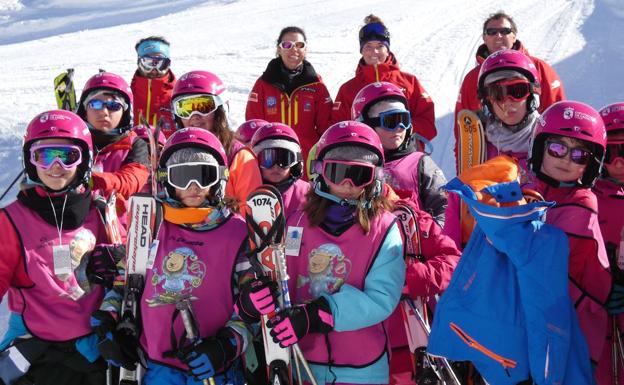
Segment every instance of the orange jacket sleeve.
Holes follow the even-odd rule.
[[[19,287],[28,287],[33,285],[25,270],[23,263],[22,248],[21,243],[10,220],[7,216],[4,210],[0,210],[0,246],[0,303],[10,286]]]
[[[250,192],[254,190],[262,184],[262,180],[257,160],[254,154],[249,149],[245,148],[239,151],[235,156],[229,168],[229,179],[226,185],[225,193],[226,197],[235,198],[239,200],[239,206],[242,214],[244,209],[247,197]]]
[[[255,119],[265,119],[264,106],[263,107],[264,95],[262,84],[261,85],[262,80],[258,79],[255,83],[248,97],[246,107],[245,118],[246,120]]]

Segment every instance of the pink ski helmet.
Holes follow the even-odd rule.
[[[353,102],[351,112],[351,118],[354,120],[361,121],[368,117],[368,111],[372,105],[382,100],[396,100],[404,104],[407,109],[408,102],[401,88],[389,82],[376,82],[367,85],[358,92]]]
[[[236,136],[238,140],[245,144],[249,144],[250,143],[255,132],[261,127],[269,123],[268,121],[261,119],[251,119],[246,121],[238,127],[236,132]]]
[[[533,142],[529,152],[528,167],[541,179],[552,184],[558,184],[540,171],[542,164],[546,138],[552,135],[564,136],[584,141],[591,145],[593,156],[588,164],[582,177],[580,185],[584,187],[591,187],[600,173],[604,158],[606,143],[606,130],[602,119],[599,113],[589,105],[576,101],[560,101],[547,108],[537,121],[533,135]]]
[[[527,107],[528,113],[535,111],[539,106],[539,96],[541,92],[540,79],[537,69],[533,61],[526,55],[519,51],[511,49],[507,49],[498,51],[488,56],[481,66],[479,72],[477,93],[482,105],[487,107],[491,112],[491,108],[487,99],[487,91],[485,85],[486,78],[490,75],[500,71],[511,71],[516,72],[526,77],[530,83],[531,91],[531,95],[527,101]]]
[[[132,128],[133,122],[133,97],[132,90],[124,79],[120,76],[116,74],[107,72],[101,72],[88,79],[81,94],[76,113],[86,122],[86,108],[85,103],[87,98],[93,91],[102,90],[108,90],[120,94],[126,103],[126,107],[118,127],[120,132],[124,132]]]
[[[603,120],[607,132],[611,132],[620,130],[624,130],[624,102],[618,102],[606,106],[602,108],[599,112]]]
[[[346,145],[351,145],[360,146],[370,150],[377,155],[379,160],[377,166],[383,166],[384,160],[384,151],[378,135],[375,131],[364,123],[353,121],[342,121],[330,126],[323,134],[319,140],[317,145],[316,160],[322,160],[328,151],[333,148]]]
[[[298,136],[290,126],[282,123],[267,123],[256,131],[252,137],[250,145],[255,153],[259,155],[261,151],[270,148],[283,148],[289,150],[295,154],[297,163],[291,167],[291,175],[298,178],[303,174],[303,157]]]
[[[77,174],[74,182],[67,186],[66,190],[70,190],[79,186],[79,185],[88,183],[91,175],[91,168],[93,160],[93,148],[91,135],[85,122],[77,115],[72,112],[64,110],[51,110],[39,114],[33,118],[27,127],[24,138],[22,160],[25,172],[29,179],[47,189],[38,178],[35,165],[30,162],[30,149],[33,144],[40,140],[47,139],[68,139],[80,147],[82,151],[82,162],[77,169]]]
[[[173,112],[173,106],[176,98],[183,95],[200,94],[209,94],[214,96],[218,105],[218,109],[222,109],[226,113],[228,112],[223,107],[227,102],[225,95],[226,87],[222,80],[215,74],[207,71],[196,70],[183,74],[175,83],[172,93],[172,114]],[[173,118],[178,128],[183,128],[183,125],[179,117],[173,114]]]

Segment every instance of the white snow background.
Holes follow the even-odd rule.
[[[191,70],[201,69],[215,72],[228,85],[231,126],[235,128],[243,122],[246,98],[255,81],[275,54],[276,39],[281,28],[292,24],[304,28],[308,38],[308,59],[323,78],[333,98],[341,84],[353,76],[360,55],[357,34],[365,16],[373,12],[383,19],[391,32],[391,47],[403,69],[417,76],[435,102],[438,135],[434,142],[433,158],[443,169],[448,179],[454,176],[452,120],[456,97],[463,76],[475,65],[475,50],[481,42],[481,25],[488,14],[502,9],[513,16],[519,27],[518,37],[532,54],[549,62],[562,78],[568,98],[584,101],[598,109],[608,103],[624,100],[624,42],[621,38],[624,27],[624,0],[475,0],[356,0],[334,1],[320,0],[298,1],[248,0],[195,1],[128,0],[0,0],[0,195],[21,169],[20,147],[26,125],[38,112],[56,108],[53,92],[53,78],[65,68],[75,68],[75,82],[78,96],[86,80],[101,68],[120,74],[129,82],[136,67],[135,42],[149,35],[164,35],[171,43],[172,69],[179,76]],[[0,333],[6,329],[6,300],[0,307]],[[7,204],[15,198],[15,187],[0,204]]]

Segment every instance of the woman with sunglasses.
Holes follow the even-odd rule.
[[[290,26],[282,29],[277,40],[277,57],[271,60],[261,77],[256,81],[249,95],[246,108],[245,119],[263,119],[270,122],[280,122],[293,128],[300,140],[303,153],[305,160],[310,149],[318,140],[323,132],[329,125],[332,105],[332,101],[326,86],[310,62],[306,61],[307,41],[305,33],[300,27]]]
[[[531,174],[527,172],[527,156],[536,121],[539,115],[538,111],[540,91],[539,74],[530,58],[516,50],[503,50],[490,55],[481,65],[479,75],[479,96],[481,100],[481,109],[477,112],[485,131],[486,159],[491,159],[499,155],[507,155],[516,159],[521,170],[521,185],[530,182]],[[448,196],[448,205],[446,214],[445,233],[455,240],[459,246],[464,246],[468,241],[474,222],[467,211],[461,212],[460,199],[455,193]]]
[[[99,285],[90,286],[83,269],[90,253],[101,244],[108,243],[105,229],[98,211],[93,203],[89,184],[93,159],[93,146],[88,127],[78,115],[64,110],[54,110],[39,114],[27,125],[23,148],[23,162],[27,179],[15,202],[0,210],[0,243],[2,247],[2,257],[0,263],[0,299],[8,292],[8,301],[11,312],[8,331],[0,345],[0,383],[31,383],[55,385],[104,384],[106,380],[106,362],[100,358],[95,345],[97,338],[91,331],[90,317],[102,301],[104,291]]]
[[[559,227],[568,235],[570,253],[568,263],[569,286],[570,296],[575,306],[583,334],[587,340],[591,361],[595,363],[594,372],[596,380],[605,385],[613,382],[602,380],[609,377],[611,350],[610,331],[608,327],[608,312],[623,312],[624,308],[622,301],[622,286],[613,284],[610,265],[599,225],[597,199],[591,188],[599,176],[605,154],[606,138],[605,126],[599,113],[586,104],[574,101],[565,101],[554,104],[545,111],[536,124],[528,164],[538,178],[537,188],[546,201],[556,202],[554,206],[550,208],[546,217],[546,223]]]
[[[332,122],[336,122],[351,119],[351,110],[357,94],[362,88],[368,84],[382,81],[392,83],[402,89],[408,102],[408,109],[411,113],[412,123],[414,133],[430,141],[438,134],[435,125],[434,103],[418,80],[415,75],[400,70],[398,61],[395,56],[390,50],[390,34],[387,28],[380,18],[371,14],[364,19],[365,25],[359,30],[359,45],[362,56],[358,63],[354,77],[343,84],[338,91],[332,112]]]
[[[301,179],[303,172],[303,158],[299,140],[297,135],[291,127],[281,123],[267,123],[255,132],[251,141],[251,146],[258,159],[263,182],[275,186],[281,194],[286,220],[305,200],[305,196],[310,187],[309,183]]]
[[[424,153],[417,150],[414,141],[411,114],[407,107],[408,102],[405,95],[399,87],[391,83],[385,82],[377,82],[365,86],[356,96],[352,108],[352,118],[362,122],[373,128],[379,136],[384,149],[386,181],[399,196],[404,199],[410,199],[417,203],[422,210],[428,212],[436,221],[440,227],[444,227],[444,218],[447,201],[445,193],[439,188],[447,183],[444,174],[430,157]]]
[[[117,193],[119,213],[125,213],[125,203],[130,196],[141,190],[148,180],[150,173],[148,145],[131,130],[133,125],[132,112],[133,95],[128,85],[123,78],[113,73],[103,72],[92,76],[86,83],[82,92],[76,113],[86,122],[93,139],[94,149],[94,163],[92,176],[93,190],[99,190],[103,195],[108,197],[113,191]]]
[[[620,291],[622,300],[617,303],[613,302],[608,310],[610,314],[618,318],[610,317],[609,339],[613,341],[613,321],[618,319],[618,332],[622,332],[621,314],[624,310],[624,261],[621,256],[624,256],[624,217],[621,213],[624,213],[624,103],[618,102],[606,106],[599,111],[605,124],[607,135],[607,144],[603,170],[593,189],[598,201],[598,216],[601,230],[605,243],[614,282],[613,290]],[[603,370],[597,370],[598,384],[613,384],[613,379],[608,377],[613,372],[607,369],[612,368],[611,357],[604,357],[609,361],[604,363]],[[624,378],[624,369],[621,352],[618,361],[618,371],[620,378]],[[612,342],[609,347],[611,350],[614,346]]]
[[[228,102],[226,98],[226,87],[219,77],[209,71],[192,71],[181,76],[175,85],[172,97],[172,107],[173,117],[177,128],[192,127],[202,128],[214,134],[219,140],[223,146],[227,155],[230,175],[225,192],[227,197],[238,199],[241,210],[243,210],[248,194],[262,184],[258,163],[252,151],[237,140],[234,132],[230,129],[228,121]]]
[[[155,127],[161,118],[164,120],[160,130],[167,138],[176,130],[169,111],[171,101],[171,97],[176,78],[170,67],[171,62],[170,55],[170,43],[164,38],[160,36],[149,36],[138,41],[135,46],[137,54],[137,69],[130,84],[134,98],[134,125],[142,124],[139,117],[143,116],[151,126]]]
[[[394,215],[387,211],[391,207],[382,190],[383,149],[375,132],[363,123],[346,121],[331,126],[322,136],[318,144],[318,154],[315,166],[319,175],[306,195],[304,204],[287,219],[287,244],[294,245],[292,250],[286,252],[290,297],[295,307],[281,311],[267,322],[273,339],[283,347],[298,343],[319,384],[342,383],[365,384],[386,384],[389,380],[389,373],[386,335],[382,323],[392,312],[398,303],[405,276],[402,239]],[[257,317],[271,307],[254,307]]]
[[[147,357],[147,369],[143,380],[143,384],[199,384],[213,376],[217,384],[244,384],[239,358],[248,342],[249,334],[245,325],[234,319],[234,284],[239,281],[240,266],[245,266],[247,261],[242,251],[246,245],[247,235],[245,221],[238,215],[236,202],[225,196],[228,162],[226,152],[216,136],[202,128],[190,127],[176,131],[168,140],[160,157],[159,166],[163,220],[157,232],[158,248],[151,268],[146,275],[145,286],[140,303],[142,322],[140,344]],[[190,303],[198,340],[189,343],[182,317],[177,311],[176,304],[186,299]]]
[[[516,24],[511,16],[503,12],[498,12],[488,16],[482,27],[482,35],[483,43],[478,48],[475,55],[477,65],[467,73],[461,84],[455,108],[454,133],[456,142],[455,149],[456,160],[458,160],[458,151],[457,140],[459,131],[457,121],[457,116],[461,110],[466,109],[476,111],[482,108],[482,97],[478,95],[480,73],[481,67],[486,59],[492,54],[501,50],[513,50],[525,54],[533,62],[535,71],[539,74],[536,78],[540,85],[539,103],[536,110],[541,113],[549,106],[554,103],[565,99],[564,87],[561,80],[555,70],[544,61],[534,56],[529,56],[528,50],[517,37],[518,29]]]

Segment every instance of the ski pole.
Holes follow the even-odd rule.
[[[23,168],[10,184],[4,192],[0,197],[0,201],[2,200],[15,184],[23,174],[24,172]]]
[[[293,357],[295,365],[295,369],[297,377],[297,380],[299,385],[303,385],[301,373],[299,360],[297,355],[293,350]]]
[[[428,335],[430,335],[430,328],[423,317],[419,310],[417,309],[410,297],[404,299],[417,317],[423,328]],[[447,372],[452,382],[456,385],[461,385],[461,384],[447,359],[443,357],[440,357],[443,365]]]
[[[180,312],[187,335],[188,339],[194,342],[196,341],[197,337],[194,330],[193,323],[191,319],[192,315],[191,315],[189,299],[185,299],[176,303],[176,307]],[[215,385],[215,381],[213,377],[208,378],[210,379],[204,379],[203,382],[204,385]]]

